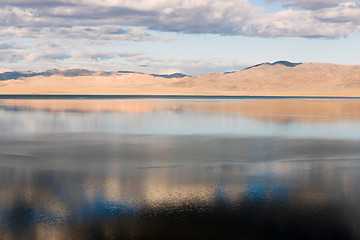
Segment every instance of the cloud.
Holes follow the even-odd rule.
[[[75,65],[104,68],[117,67],[120,61],[125,70],[133,70],[164,71],[168,69],[178,69],[192,74],[211,69],[218,71],[229,71],[228,66],[237,69],[241,64],[233,63],[229,64],[224,60],[214,59],[208,60],[204,59],[178,60],[170,58],[160,59],[153,58],[142,52],[131,52],[135,47],[135,43],[127,50],[125,44],[132,42],[154,41],[163,42],[177,40],[169,36],[179,36],[175,34],[166,34],[170,32],[186,34],[213,34],[231,36],[242,36],[272,38],[276,37],[320,39],[329,39],[346,37],[360,30],[360,6],[359,1],[349,2],[345,0],[268,0],[268,5],[276,1],[284,7],[277,12],[267,13],[263,7],[256,6],[249,0],[0,0],[0,61],[18,66],[27,66],[34,62],[43,67],[52,67],[55,63],[59,66],[75,66]],[[111,51],[112,47],[123,51]],[[164,65],[170,66],[164,70]],[[101,65],[105,60],[106,64]]]
[[[315,12],[314,14],[319,21],[334,23],[348,23],[350,27],[352,25],[357,26],[357,30],[359,30],[360,22],[360,5],[356,5],[355,3],[348,3],[346,4],[342,4],[332,8],[322,9]]]
[[[172,41],[175,39],[168,37],[156,36],[146,31],[144,28],[138,27],[124,29],[118,26],[109,26],[105,25],[103,26],[72,26],[66,27],[62,26],[52,27],[32,27],[10,26],[0,27],[0,36],[4,37],[13,38],[38,38],[36,39],[45,38],[79,39],[105,40],[124,41]]]
[[[230,59],[226,60],[217,58],[190,58],[186,59],[166,58],[153,58],[145,56],[135,56],[135,57],[128,59],[128,64],[133,62],[139,64],[135,67],[130,68],[135,71],[143,72],[148,73],[154,73],[169,74],[178,72],[185,73],[191,75],[196,75],[203,74],[209,72],[225,72],[243,69],[245,66],[237,61],[238,60]]]
[[[44,48],[39,48],[41,49],[37,49],[37,51],[30,53],[26,56],[26,60],[30,62],[45,60],[50,61],[64,60],[72,57],[72,55],[66,51],[62,50],[64,49]]]
[[[0,62],[7,63],[15,63],[21,61],[23,61],[27,55],[27,53],[25,50],[21,49],[0,49]]]
[[[12,69],[0,67],[0,73],[8,72],[12,71],[10,70]]]
[[[267,0],[267,3],[279,2],[282,3],[283,7],[288,8],[301,8],[311,10],[317,10],[326,8],[330,8],[340,6],[338,5],[356,4],[356,2],[352,2],[348,0]]]
[[[114,58],[129,58],[137,56],[142,55],[145,53],[143,52],[112,52],[97,50],[86,50],[88,51],[83,51],[77,54],[75,57],[80,60],[91,61],[95,61],[97,62],[107,60]]]
[[[48,46],[44,47],[34,48],[28,48],[20,46],[18,42],[14,41],[9,42],[0,42],[0,62],[7,63],[31,62],[35,62],[44,60],[49,61],[65,60],[72,57],[70,52],[67,49],[53,45]]]
[[[281,2],[286,9],[272,14],[265,14],[263,8],[254,6],[247,0],[175,0],[171,1],[159,0],[55,0],[39,0],[35,1],[21,0],[12,1],[6,0],[0,2],[0,36],[59,38],[94,39],[125,41],[163,41],[172,40],[150,34],[147,30],[168,31],[197,34],[239,35],[249,36],[272,37],[293,37],[326,38],[343,37],[359,30],[360,15],[358,2],[353,2],[329,0],[268,0],[269,3],[276,1]]]
[[[71,6],[75,5],[70,1],[52,0],[2,0],[0,4],[0,6],[9,6],[28,7],[35,7],[33,6],[40,7],[48,7],[67,6]]]
[[[275,37],[289,37],[312,38],[319,38],[326,39],[344,37],[355,31],[359,31],[359,27],[355,22],[354,18],[352,23],[344,19],[342,13],[337,13],[338,16],[333,15],[326,18],[328,11],[327,12],[320,10],[313,12],[301,12],[293,10],[287,10],[279,12],[265,15],[260,19],[253,19],[248,25],[244,34],[250,36]]]
[[[5,40],[1,41],[0,39],[0,50],[10,50],[15,49],[13,50],[20,49],[26,49],[28,46],[25,45],[20,42],[12,40]]]
[[[15,46],[5,43],[0,43],[0,49],[13,49],[14,47]]]

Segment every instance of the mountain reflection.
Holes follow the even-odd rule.
[[[245,99],[241,100],[237,99],[228,100],[220,99],[215,100],[207,99],[192,100],[160,99],[113,99],[109,100],[89,99],[77,99],[76,101],[63,99],[2,99],[0,102],[0,109],[15,110],[30,110],[54,112],[93,113],[109,112],[130,113],[149,113],[159,111],[190,111],[205,112],[211,114],[227,113],[228,114],[244,116],[264,121],[289,122],[295,121],[308,122],[324,122],[342,120],[354,120],[358,121],[360,118],[360,99],[354,99],[350,100],[346,99]]]
[[[359,170],[360,142],[356,140],[298,139],[275,137],[254,137],[143,135],[61,133],[57,134],[4,137],[0,138],[0,233],[1,239],[209,239],[229,238],[265,239],[358,239],[360,235],[358,228],[360,221],[360,192],[357,185],[360,179]]]
[[[229,99],[119,99],[78,99],[74,100],[58,99],[2,99],[0,103],[0,134],[7,134],[82,132],[106,132],[126,134],[173,134],[177,135],[192,134],[221,134],[253,136],[285,136],[337,138],[345,138],[360,139],[360,100],[356,99]]]

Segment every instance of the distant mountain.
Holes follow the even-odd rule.
[[[95,71],[91,71],[84,69],[73,69],[65,70],[53,69],[51,70],[35,72],[20,72],[18,71],[1,73],[0,76],[0,81],[8,80],[13,79],[25,78],[39,76],[45,76],[60,75],[66,77],[87,76],[92,76],[96,73]],[[113,73],[109,72],[101,72],[101,76],[111,75]]]
[[[271,65],[283,65],[287,67],[295,67],[303,63],[294,63],[287,61],[278,61],[270,64]]]
[[[121,94],[148,95],[231,95],[254,96],[349,96],[360,97],[360,66],[354,65],[341,65],[321,63],[293,63],[285,61],[270,63],[263,63],[244,70],[226,74],[220,73],[212,73],[191,77],[184,74],[149,74],[91,71],[80,69],[76,70],[52,70],[41,72],[14,72],[1,74],[2,79],[17,78],[27,75],[26,81],[20,80],[4,81],[0,82],[0,94],[103,94],[116,95]]]
[[[176,73],[172,74],[149,74],[155,77],[170,78],[183,78],[188,76],[188,75],[180,73]]]
[[[139,73],[141,72],[129,71],[116,71],[119,73],[125,73],[123,74],[130,73]]]
[[[268,63],[268,62],[255,65],[245,68],[244,70],[246,70],[257,67],[264,65],[282,65],[288,67],[295,67],[303,63],[294,63],[287,61],[277,61],[273,63]]]
[[[229,72],[224,72],[224,74],[231,74],[236,72],[238,71],[227,71]]]
[[[8,80],[13,79],[18,79],[24,77],[31,77],[36,76],[36,73],[19,72],[15,71],[16,72],[8,72],[0,73],[0,81]]]
[[[48,77],[50,76],[57,75],[67,77],[90,76],[110,76],[117,73],[117,72],[96,71],[92,71],[84,69],[72,69],[64,70],[56,69],[52,69],[52,70],[33,72],[23,72],[17,71],[0,73],[0,81],[3,81],[13,79],[27,78],[39,76],[44,76]],[[187,75],[180,73],[176,73],[172,74],[149,74],[155,77],[170,78],[182,78],[187,76]],[[120,74],[134,74],[132,73],[144,74],[144,73],[132,71],[116,71]]]

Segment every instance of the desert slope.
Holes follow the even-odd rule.
[[[123,95],[141,94],[188,95],[251,95],[294,96],[356,96],[360,97],[360,66],[355,66],[315,63],[306,63],[290,67],[280,64],[263,64],[245,70],[227,74],[213,73],[193,77],[173,78],[169,78],[159,77],[152,75],[137,73],[126,73],[98,74],[91,76],[64,76],[60,75],[42,76],[38,76],[0,81],[0,94],[116,94]]]

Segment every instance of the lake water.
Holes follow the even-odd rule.
[[[260,98],[194,98],[46,99],[19,99],[3,98],[0,102],[0,239],[208,239],[360,239],[360,190],[357,184],[360,180],[360,99]]]

